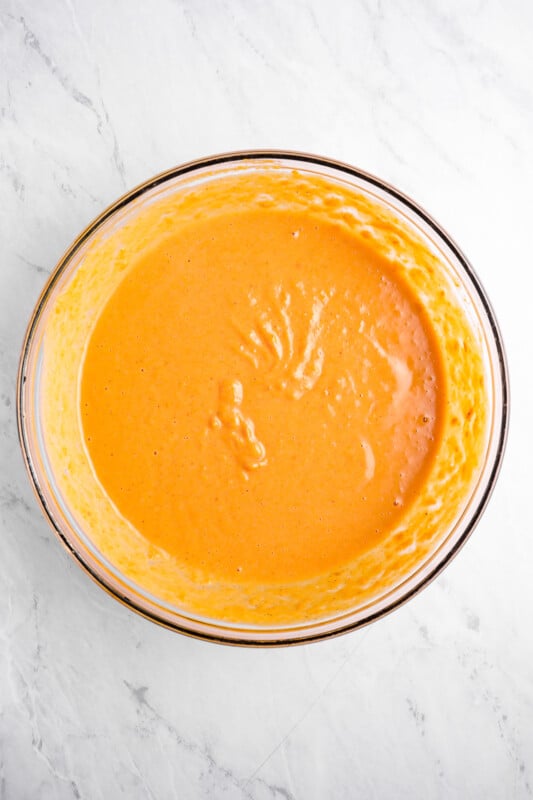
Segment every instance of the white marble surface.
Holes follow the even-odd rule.
[[[233,0],[115,0],[0,1],[0,799],[51,798],[252,798],[256,800],[526,798],[533,796],[533,648],[532,381],[531,238],[533,159],[533,4],[527,0],[417,0],[336,2]],[[49,271],[76,233],[110,201],[151,174],[188,159],[225,150],[259,146],[308,150],[352,162],[394,183],[422,203],[453,234],[473,262],[495,304],[508,348],[513,390],[512,429],[504,468],[493,500],[471,541],[442,577],[399,612],[361,632],[323,644],[279,651],[249,651],[213,646],[174,635],[130,614],[89,581],[64,553],[39,512],[24,473],[16,435],[14,395],[18,354],[26,321]]]

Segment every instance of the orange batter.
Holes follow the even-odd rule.
[[[243,163],[193,181],[184,176],[174,189],[165,187],[95,237],[82,249],[76,274],[58,290],[46,335],[43,380],[43,428],[48,457],[72,516],[92,545],[120,579],[181,611],[241,624],[294,624],[344,613],[392,590],[440,546],[476,481],[487,436],[487,391],[479,328],[444,261],[417,230],[393,214],[379,199],[333,179],[263,164],[260,169]]]
[[[91,337],[84,362],[81,390],[82,416],[86,442],[97,476],[120,511],[143,535],[185,563],[227,580],[238,575],[256,581],[297,581],[337,568],[378,542],[402,514],[426,475],[438,435],[444,393],[439,358],[427,321],[407,285],[393,276],[384,258],[326,220],[316,221],[305,214],[267,208],[208,217],[162,239],[143,255],[107,303]]]

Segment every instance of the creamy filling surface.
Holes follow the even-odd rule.
[[[251,173],[244,168],[204,183],[161,195],[89,243],[75,276],[60,290],[46,335],[42,418],[47,451],[65,499],[99,551],[127,578],[157,597],[189,612],[232,621],[280,624],[339,613],[391,589],[415,569],[441,541],[477,477],[487,431],[487,395],[480,329],[440,257],[416,231],[375,199],[318,176],[280,170]]]

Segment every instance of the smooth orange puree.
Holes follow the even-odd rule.
[[[435,450],[442,404],[440,360],[427,321],[409,287],[392,274],[385,260],[357,239],[325,220],[310,219],[307,214],[266,208],[207,217],[153,244],[140,258],[106,304],[89,341],[82,374],[81,399],[84,436],[98,478],[121,513],[146,537],[184,563],[225,579],[237,576],[253,581],[298,581],[337,568],[378,542],[402,514],[423,481]]]
[[[121,212],[85,246],[75,275],[59,288],[46,336],[43,378],[43,427],[48,457],[73,518],[108,565],[133,586],[186,612],[244,624],[292,624],[348,611],[385,593],[414,572],[442,543],[478,476],[487,430],[487,393],[481,336],[456,279],[423,235],[376,198],[334,179],[273,167],[253,168],[245,164],[192,181],[188,177]]]

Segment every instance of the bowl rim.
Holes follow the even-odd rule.
[[[36,302],[24,335],[17,375],[16,398],[17,430],[25,466],[32,488],[45,517],[67,552],[93,581],[124,606],[160,626],[195,639],[222,644],[249,647],[277,647],[303,644],[330,639],[364,627],[396,610],[429,585],[450,563],[468,540],[479,521],[493,492],[502,464],[509,429],[510,401],[509,371],[501,332],[492,306],[474,269],[455,241],[439,223],[408,195],[374,175],[342,161],[303,152],[279,149],[251,149],[226,152],[188,161],[159,173],[134,187],[108,206],[84,228],[59,259],[48,278]],[[171,180],[195,171],[243,161],[276,161],[284,159],[334,170],[367,183],[397,200],[422,220],[447,246],[469,279],[486,315],[496,351],[498,372],[501,378],[501,419],[495,422],[499,427],[493,462],[480,498],[462,533],[454,544],[422,578],[403,594],[361,619],[323,631],[306,631],[305,625],[297,629],[302,635],[281,636],[284,628],[280,628],[280,638],[262,638],[260,627],[252,639],[231,635],[231,626],[217,634],[171,622],[118,591],[103,574],[97,572],[67,538],[47,503],[31,456],[25,411],[24,392],[28,362],[37,326],[52,291],[78,250],[111,216],[145,193]],[[209,626],[217,628],[217,620],[209,620]]]

